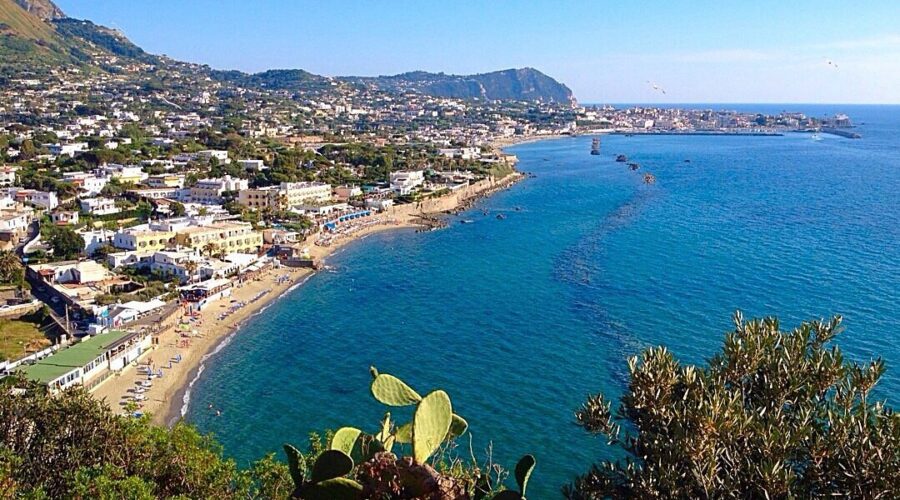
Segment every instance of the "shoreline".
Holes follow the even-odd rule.
[[[150,415],[152,423],[171,426],[180,421],[190,402],[192,388],[206,367],[206,362],[229,344],[245,323],[291,292],[297,289],[315,274],[312,269],[281,267],[268,270],[254,279],[235,284],[231,296],[214,301],[203,311],[202,319],[189,334],[176,331],[177,311],[170,319],[173,323],[158,334],[159,342],[153,348],[142,354],[138,360],[98,386],[92,393],[93,397],[107,402],[116,413],[125,413],[123,400],[133,395],[136,381],[144,379],[136,367],[152,365],[154,370],[163,370],[163,378],[154,378],[139,411]],[[328,239],[326,244],[318,244],[315,234],[300,246],[308,246],[311,257],[322,262],[348,244],[363,239],[373,233],[389,230],[431,227],[436,218],[468,208],[478,200],[505,189],[526,178],[522,172],[515,171],[499,180],[485,179],[457,192],[411,204],[394,206],[355,229],[351,228]],[[217,318],[216,313],[236,302],[245,302],[244,306],[225,318]],[[551,138],[550,137],[526,138],[526,142]]]

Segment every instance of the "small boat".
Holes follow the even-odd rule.
[[[651,184],[655,183],[655,176],[652,174],[648,173],[644,175],[643,179],[646,184]]]
[[[630,169],[630,170],[635,171],[639,169],[640,167],[641,166],[637,163],[633,163],[633,162],[627,164]]]
[[[460,221],[461,224],[469,224],[474,223],[474,220],[469,219],[465,219]]]
[[[506,219],[506,216],[503,214],[501,213],[496,216],[496,217],[499,221],[500,220]]]
[[[598,137],[594,137],[592,141],[591,150],[590,154],[593,155],[600,155],[600,138]]]
[[[619,154],[618,156],[617,154],[615,161],[618,162],[627,162],[628,160],[627,156],[623,154]]]

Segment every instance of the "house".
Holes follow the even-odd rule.
[[[157,188],[131,189],[126,192],[131,195],[150,200],[169,199],[177,201],[183,201],[190,198],[190,189],[170,187],[168,188]]]
[[[199,275],[198,271],[200,268],[200,259],[197,252],[173,251],[157,251],[152,256],[149,263],[150,270],[158,272],[166,276],[177,277],[181,284],[196,280]]]
[[[357,196],[361,196],[363,193],[361,188],[357,186],[339,186],[334,189],[334,193],[337,198],[342,201],[347,201],[352,198]]]
[[[47,285],[48,293],[60,299],[65,303],[90,315],[96,314],[95,299],[100,295],[119,292],[130,292],[140,288],[139,284],[132,282],[128,277],[116,275],[108,270],[102,265],[88,259],[87,261],[70,261],[42,264],[33,264],[26,267],[26,275],[30,281],[38,281]]]
[[[6,187],[14,185],[16,182],[16,174],[19,169],[20,168],[16,166],[5,165],[0,168],[0,187]]]
[[[393,206],[393,200],[389,198],[367,198],[365,201],[366,208],[373,209],[379,211],[383,211]]]
[[[238,160],[237,162],[240,167],[247,171],[259,171],[267,169],[265,168],[263,160],[253,159],[246,159],[244,160]]]
[[[82,212],[93,215],[106,215],[118,213],[120,210],[116,205],[114,199],[98,197],[99,198],[89,198],[80,200],[79,204]]]
[[[244,179],[233,178],[228,175],[222,178],[202,179],[190,188],[190,198],[192,202],[206,204],[221,204],[223,200],[222,196],[225,191],[239,191],[248,189],[249,185],[248,181]]]
[[[83,239],[85,243],[84,253],[89,256],[93,255],[95,251],[104,245],[108,245],[112,246],[115,234],[115,232],[107,229],[97,229],[99,230],[87,231],[80,231],[79,234]]]
[[[399,171],[390,173],[390,188],[397,194],[403,196],[411,194],[415,188],[421,186],[424,182],[424,171],[420,170],[411,170],[407,171]]]
[[[61,210],[59,211],[55,211],[50,214],[51,222],[56,225],[77,225],[79,221],[79,213],[76,211],[65,211]]]
[[[144,183],[151,188],[180,188],[184,187],[185,177],[183,174],[161,174],[159,175],[153,175],[147,178]]]
[[[15,188],[9,188],[9,191],[13,196],[16,201],[21,203],[28,202],[48,210],[53,210],[59,205],[56,193],[51,191],[40,191],[28,189],[23,189],[13,187]]]
[[[152,340],[149,332],[110,331],[93,337],[87,337],[82,341],[40,360],[33,364],[19,369],[25,378],[38,382],[48,387],[53,393],[75,386],[81,386],[89,390],[93,389],[115,372],[119,372],[151,348]]]
[[[98,176],[92,173],[76,172],[67,172],[63,174],[64,179],[76,186],[87,195],[90,196],[99,194],[108,183],[109,181],[109,177],[103,176]]]
[[[87,142],[79,142],[78,143],[62,144],[52,144],[48,146],[49,153],[55,156],[66,156],[73,157],[76,155],[89,149]]]
[[[108,177],[116,179],[121,183],[126,184],[137,184],[148,178],[149,174],[145,173],[140,166],[136,166],[134,165],[128,166],[117,164],[107,164],[101,166],[97,171]]]
[[[228,152],[225,150],[204,150],[196,152],[196,158],[204,160],[209,161],[214,158],[218,161],[219,164],[226,164],[230,163],[230,159],[228,157]]]
[[[295,243],[300,240],[297,232],[278,229],[265,229],[262,231],[263,235],[263,242],[269,245],[283,245]]]

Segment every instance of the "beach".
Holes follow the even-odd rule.
[[[281,266],[266,270],[254,278],[235,284],[231,296],[212,301],[188,327],[178,327],[183,318],[181,309],[171,316],[157,335],[158,343],[139,359],[98,386],[92,393],[94,397],[106,401],[117,413],[127,413],[126,405],[139,391],[142,401],[137,402],[138,411],[150,415],[153,422],[160,425],[172,425],[180,419],[185,402],[185,395],[207,360],[234,334],[238,332],[242,323],[310,277],[313,269]],[[499,180],[483,180],[452,193],[414,203],[391,207],[373,217],[339,227],[338,231],[326,238],[315,234],[298,246],[308,250],[309,256],[320,263],[326,261],[328,256],[343,246],[375,232],[395,229],[434,226],[438,216],[464,209],[480,198],[508,187],[523,178],[522,174],[515,172]],[[147,370],[163,375],[148,380]],[[138,382],[149,382],[149,387],[138,389]],[[224,311],[230,311],[226,317],[222,317]]]

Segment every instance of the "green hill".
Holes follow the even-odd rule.
[[[46,23],[38,16],[25,10],[17,3],[13,0],[0,0],[0,32],[4,37],[11,36],[35,41],[39,41],[47,44],[58,43],[58,38],[52,27]]]

